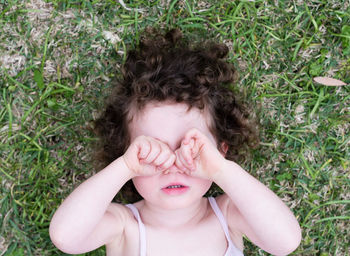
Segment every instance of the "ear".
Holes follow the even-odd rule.
[[[220,146],[220,153],[225,157],[228,150],[228,146],[226,142],[222,142]]]

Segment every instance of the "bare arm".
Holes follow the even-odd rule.
[[[266,251],[274,255],[286,255],[294,251],[299,244],[301,237],[301,233],[299,225],[293,214],[280,198],[276,196],[273,192],[244,170],[238,165],[232,161],[226,160],[221,171],[214,176],[213,181],[221,187],[226,193],[230,199],[228,206],[228,223],[237,226],[237,222],[242,233],[246,234],[251,241]]]
[[[167,145],[153,138],[144,136],[139,136],[131,144],[125,154],[117,159],[105,168],[78,186],[64,201],[55,213],[50,224],[50,237],[54,244],[62,251],[73,254],[88,252],[112,241],[122,238],[126,222],[130,215],[129,211],[126,207],[116,204],[110,204],[113,198],[127,181],[136,176],[140,176],[153,175],[166,169],[173,165],[175,158],[174,153],[169,149]],[[114,207],[113,213],[108,209]]]
[[[120,236],[124,228],[125,219],[127,215],[126,211],[121,209],[120,216],[115,216],[107,210],[113,198],[124,184],[132,177],[132,174],[121,157],[119,158],[105,168],[84,182],[73,191],[64,201],[55,213],[51,221],[49,230],[51,239],[56,246],[61,250],[67,253],[82,253],[93,250]]]
[[[187,132],[180,148],[174,153],[177,155],[176,164],[179,168],[184,170],[190,175],[212,180],[223,189],[228,197],[227,215],[229,227],[233,230],[238,229],[262,249],[274,255],[285,255],[292,252],[299,245],[301,238],[301,233],[299,225],[295,217],[285,204],[273,192],[235,163],[224,158],[223,154],[218,151],[214,143],[200,131],[196,129],[192,129]]]

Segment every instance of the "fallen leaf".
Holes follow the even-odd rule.
[[[337,79],[326,77],[314,77],[313,80],[318,83],[323,85],[330,86],[344,86],[347,84],[342,81]]]

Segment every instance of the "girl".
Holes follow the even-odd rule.
[[[233,159],[238,159],[240,149],[246,144],[251,145],[256,135],[248,121],[243,108],[236,103],[232,90],[227,88],[234,81],[234,69],[222,60],[228,53],[227,47],[219,44],[206,44],[194,49],[181,40],[181,32],[175,29],[164,35],[142,40],[138,49],[129,52],[122,71],[122,77],[116,85],[103,114],[95,123],[95,131],[101,137],[102,149],[98,156],[107,164],[102,170],[78,186],[65,200],[55,213],[50,223],[50,236],[54,244],[64,252],[72,254],[85,253],[106,244],[107,255],[147,255],[151,256],[178,255],[202,256],[243,255],[243,234],[258,246],[273,255],[285,255],[291,253],[300,244],[301,234],[299,225],[293,214],[274,193],[238,165]],[[134,203],[125,205],[112,202],[116,194],[125,199],[134,194],[135,188],[141,199]],[[216,197],[203,197],[215,182],[225,193]]]

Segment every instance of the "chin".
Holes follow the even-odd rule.
[[[199,202],[202,198],[205,193],[201,194],[194,195],[192,194],[177,196],[168,196],[159,201],[159,203],[163,209],[170,210],[175,210],[187,208]]]
[[[183,209],[188,207],[193,204],[193,200],[187,200],[189,199],[183,200],[177,199],[173,198],[173,199],[166,200],[162,202],[162,208],[168,210],[174,210]]]

